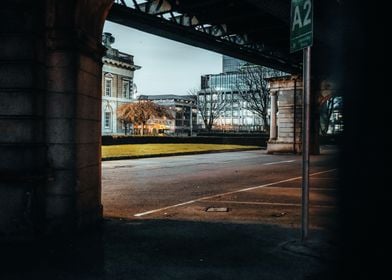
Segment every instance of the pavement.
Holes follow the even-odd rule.
[[[0,279],[71,279],[75,280],[96,279],[133,279],[137,280],[154,279],[160,280],[173,279],[244,279],[248,280],[271,279],[335,279],[336,259],[330,257],[326,258],[319,254],[311,254],[301,248],[288,248],[287,242],[294,242],[299,239],[299,229],[270,225],[246,223],[201,222],[174,220],[125,220],[112,219],[104,221],[101,229],[80,235],[76,238],[69,238],[42,241],[40,244],[28,245],[3,249],[1,254],[6,254],[7,259],[3,260]],[[335,246],[325,241],[322,231],[312,230],[311,234],[315,250],[319,252],[317,243]]]
[[[140,160],[130,161],[107,162],[103,169],[103,201],[105,208],[105,219],[100,226],[76,236],[42,240],[34,244],[9,244],[2,247],[1,254],[4,258],[0,263],[0,279],[122,279],[149,280],[184,279],[189,280],[214,279],[256,279],[336,279],[339,266],[339,235],[336,192],[338,187],[337,172],[335,164],[336,150],[327,147],[321,156],[312,157],[311,196],[309,239],[304,243],[300,241],[300,180],[298,176],[299,156],[288,155],[272,156],[259,151],[221,154],[215,156],[216,170],[210,166],[211,158],[200,157],[199,162],[194,158],[185,157],[171,158],[163,169],[149,158],[144,162],[160,179],[154,186],[151,174],[142,173],[143,165]],[[180,191],[196,185],[183,185],[181,173],[188,174],[192,169],[197,177],[203,177],[203,190]],[[159,184],[169,184],[169,178],[177,181],[170,193],[158,191]],[[229,174],[239,179],[232,184],[220,184],[219,176],[225,177]],[[228,208],[224,212],[205,211],[211,208]],[[128,188],[138,197],[129,200]],[[133,179],[126,184],[126,174],[132,173]],[[188,161],[198,163],[195,168],[184,163]],[[253,168],[255,161],[259,161],[259,171]],[[148,213],[144,215],[134,216],[139,213]]]

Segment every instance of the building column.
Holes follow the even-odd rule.
[[[95,1],[91,0],[84,1],[80,0],[64,1],[48,1],[47,38],[47,74],[46,121],[47,169],[50,173],[46,189],[45,210],[46,232],[54,232],[73,231],[95,223],[102,218],[101,191],[101,113],[102,95],[101,91],[102,73],[102,57],[105,51],[101,43],[104,20],[112,1],[108,0]]]
[[[68,0],[38,1],[21,0],[5,2],[0,11],[0,31],[2,40],[0,58],[3,62],[0,67],[0,99],[0,152],[4,157],[0,163],[0,239],[28,239],[43,233],[63,234],[76,231],[100,220],[102,216],[101,195],[100,143],[101,99],[101,60],[104,50],[101,44],[101,36],[104,22],[113,0]],[[22,12],[25,16],[20,18]]]
[[[0,8],[0,104],[0,240],[21,239],[28,239],[33,237],[36,230],[43,222],[44,211],[46,173],[45,114],[45,55],[45,36],[44,15],[40,13],[44,8],[44,1],[3,1]]]
[[[271,89],[270,93],[271,101],[271,111],[270,130],[270,136],[269,140],[276,140],[277,136],[277,120],[276,116],[277,110],[277,91],[272,91]]]
[[[189,136],[192,137],[193,135],[193,120],[192,116],[193,110],[192,112],[192,107],[191,102],[189,106],[190,112],[190,132]]]

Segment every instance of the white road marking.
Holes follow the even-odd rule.
[[[266,187],[283,183],[297,180],[302,178],[302,176],[297,176],[299,177],[295,177],[284,180],[274,182],[265,184],[258,186],[246,188],[234,191],[227,192],[209,196],[202,197],[197,199],[165,207],[152,210],[140,213],[134,214],[135,217],[139,217],[151,214],[165,210],[178,207],[181,206],[194,203],[199,201],[206,200],[213,198],[219,197],[236,193],[244,192],[257,189]],[[337,170],[338,169],[330,169],[330,170],[318,172],[310,174],[310,176],[313,176],[330,172]]]
[[[199,201],[197,200],[193,200],[189,201],[173,205],[157,209],[148,211],[146,212],[135,214],[133,215],[136,217],[144,216],[150,214],[165,210],[172,208],[173,208],[189,204]]]
[[[295,160],[285,160],[287,161],[282,161],[267,163],[263,164],[264,166],[269,165],[273,165],[283,163],[288,163],[295,162]]]
[[[205,202],[216,203],[235,204],[255,205],[277,206],[288,206],[301,207],[302,205],[303,204],[293,203],[284,203],[264,202],[257,202],[237,201],[214,201],[208,200]],[[310,204],[309,206],[312,208],[332,208],[335,206],[329,205],[314,205]]]
[[[301,190],[302,187],[301,186],[297,187],[287,187],[276,186],[272,187],[264,187],[267,189],[279,189],[296,190]],[[310,191],[330,191],[335,192],[338,190],[335,188],[322,188],[314,187],[310,187]]]

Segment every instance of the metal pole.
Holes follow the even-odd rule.
[[[310,75],[311,49],[310,47],[306,47],[303,52],[303,108],[302,131],[302,230],[301,232],[302,242],[306,241],[308,237],[309,219],[309,155],[310,133]]]
[[[193,113],[192,106],[192,102],[190,101],[189,105],[190,103],[190,134],[188,135],[192,136],[193,125],[192,121],[193,123]]]

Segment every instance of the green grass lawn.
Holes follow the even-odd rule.
[[[110,158],[121,157],[133,156],[138,157],[165,154],[170,154],[192,152],[219,151],[226,150],[256,148],[260,148],[256,146],[228,145],[221,144],[129,144],[125,145],[116,145],[102,146],[102,159]]]

